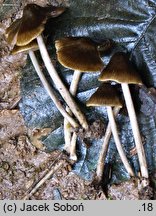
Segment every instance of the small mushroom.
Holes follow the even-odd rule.
[[[148,172],[146,159],[144,150],[140,133],[138,124],[134,107],[129,88],[128,84],[136,84],[141,85],[142,83],[141,79],[139,75],[129,60],[127,55],[126,54],[122,52],[117,52],[119,53],[114,54],[106,68],[103,70],[99,78],[99,81],[115,81],[121,84],[126,104],[130,120],[133,133],[139,160],[142,177],[148,178]]]
[[[117,107],[121,108],[122,107],[122,103],[121,103],[116,90],[115,87],[107,83],[103,84],[102,84],[86,103],[87,106],[106,106],[109,120],[111,127],[112,132],[116,146],[122,161],[126,169],[130,176],[134,176],[134,173],[129,163],[123,150],[122,145],[119,138],[118,134],[117,127],[115,120],[114,115],[112,108],[113,107]],[[97,172],[97,179],[100,178],[102,177],[100,176],[98,176],[99,173]],[[100,168],[101,171],[101,167],[97,167],[98,172]],[[100,162],[99,164],[98,162],[98,166],[101,166]]]
[[[78,84],[81,76],[81,72],[94,72],[98,71],[102,69],[104,65],[100,57],[99,52],[97,48],[97,46],[93,41],[88,38],[74,37],[68,37],[55,41],[55,45],[57,54],[58,61],[65,67],[74,70],[74,73],[72,81],[69,90],[74,97],[78,88]],[[70,158],[77,161],[77,157],[75,152],[76,138],[77,137],[75,133],[73,133],[73,137],[71,138],[70,126],[68,122],[65,118],[64,123],[64,129],[65,145],[64,147],[67,152],[70,152]],[[67,111],[72,115],[71,110],[67,108]]]
[[[29,44],[32,40],[37,39],[38,46],[43,60],[48,71],[50,75],[58,90],[67,104],[71,109],[73,113],[77,118],[82,126],[82,127],[87,128],[88,126],[85,117],[76,103],[73,99],[69,92],[60,78],[54,67],[52,63],[41,34],[43,32],[45,23],[49,17],[55,17],[59,15],[64,12],[65,8],[61,7],[47,6],[49,7],[41,7],[35,4],[28,4],[24,9],[22,18],[15,21],[6,31],[6,37],[9,43],[13,45],[22,46]]]
[[[58,7],[52,6],[42,7],[36,4],[28,4],[24,7],[23,11],[23,15],[22,18],[16,20],[16,21],[12,23],[10,27],[8,27],[5,33],[7,39],[9,44],[20,46],[24,46],[28,44],[33,40],[37,38],[43,32],[45,23],[49,17],[56,17],[63,13],[64,12],[66,8],[62,7]]]

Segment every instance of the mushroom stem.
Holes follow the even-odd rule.
[[[71,126],[69,122],[70,121],[67,121],[64,117],[64,142],[65,140],[64,150],[69,153],[70,153],[71,138],[71,134],[72,134],[71,130]]]
[[[135,142],[138,155],[138,156],[140,167],[142,177],[148,178],[148,172],[146,158],[145,153],[142,142],[140,133],[138,124],[134,107],[130,91],[129,87],[127,83],[122,83],[124,84],[121,84],[125,100],[129,116],[133,133]]]
[[[104,168],[106,155],[108,150],[109,142],[111,135],[112,132],[110,122],[109,122],[107,126],[104,138],[101,149],[97,164],[96,174],[96,178],[98,183],[102,180],[102,177],[104,172]],[[115,118],[117,116],[120,110],[120,108],[119,107],[115,107],[113,110]]]
[[[82,73],[78,70],[75,70],[73,76],[72,81],[70,87],[70,92],[74,97],[76,95],[78,87],[78,84],[80,80],[81,76]]]
[[[84,115],[73,99],[71,95],[63,83],[56,71],[51,61],[50,57],[48,53],[42,37],[41,35],[37,37],[37,40],[41,55],[47,69],[52,79],[56,86],[57,86],[58,90],[69,107],[72,111],[75,116],[79,121],[83,128],[86,129],[88,128],[88,125],[86,119]]]
[[[79,126],[78,125],[77,122],[67,113],[57,97],[56,96],[53,90],[50,86],[41,70],[35,55],[33,51],[30,50],[29,53],[30,58],[37,73],[44,87],[53,101],[56,106],[60,112],[64,117],[66,119],[67,119],[74,128]]]
[[[71,139],[70,148],[70,159],[76,161],[77,161],[76,148],[76,146],[77,134],[74,132]]]
[[[134,176],[134,173],[129,163],[123,150],[122,145],[120,141],[119,136],[117,130],[116,122],[115,121],[113,111],[111,106],[107,106],[107,111],[109,120],[111,127],[112,132],[116,146],[117,149],[123,163],[126,169],[130,176]]]
[[[75,144],[74,141],[75,139],[75,143],[76,141],[76,136],[77,138],[75,131],[73,134],[73,138],[71,138],[72,132],[71,133],[71,128],[69,123],[70,122],[66,120],[68,119],[64,119],[64,134],[65,144],[64,148],[69,154],[70,152],[70,156],[73,158],[76,158],[76,154],[75,157],[73,157],[74,151],[75,153],[74,148],[75,145],[76,147],[76,143]],[[73,76],[69,91],[73,96],[75,96],[78,88],[78,84],[81,76],[81,72],[79,70],[75,70]],[[72,113],[69,107],[66,107],[66,111],[71,115],[72,115]]]

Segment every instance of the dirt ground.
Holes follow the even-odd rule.
[[[18,18],[21,14],[21,8],[28,3],[37,2],[37,4],[44,5],[52,1],[39,0],[33,1],[29,0],[24,2],[19,0],[17,1],[12,1],[12,10],[0,21],[0,199],[46,199],[44,200],[63,199],[71,200],[78,199],[84,199],[105,200],[106,197],[103,191],[99,188],[94,187],[91,182],[85,181],[76,175],[71,171],[72,167],[71,161],[62,153],[58,151],[55,151],[51,153],[46,152],[40,140],[43,135],[49,133],[50,129],[47,128],[43,129],[37,129],[31,130],[26,127],[18,108],[18,103],[21,99],[20,92],[20,70],[26,65],[26,54],[20,54],[13,56],[9,54],[10,48],[6,42],[4,36],[5,29],[10,25],[11,21]],[[131,182],[123,183],[118,186],[113,186],[109,188],[108,197],[110,199],[139,199],[138,189],[134,181],[129,181]],[[49,171],[55,169],[55,171],[35,193],[28,196],[30,192],[36,185]],[[68,1],[55,0],[53,4],[58,4],[63,3],[68,6]],[[0,5],[5,4],[5,1],[0,0]]]

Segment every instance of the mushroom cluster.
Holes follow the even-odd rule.
[[[115,81],[121,84],[122,89],[124,96],[130,120],[133,133],[137,151],[139,160],[141,173],[142,177],[148,178],[148,172],[145,154],[139,129],[139,128],[135,111],[130,91],[128,84],[135,84],[142,85],[142,83],[141,79],[139,75],[129,60],[127,55],[122,52],[118,52],[114,54],[109,63],[106,67],[102,72],[99,78],[99,81]]]
[[[106,67],[100,56],[99,45],[88,38],[76,37],[68,37],[57,40],[55,44],[58,61],[65,67],[73,70],[74,72],[73,78],[69,90],[66,87],[56,71],[46,48],[42,34],[46,22],[49,17],[55,17],[61,15],[66,9],[62,7],[47,6],[49,7],[41,7],[35,4],[29,4],[24,8],[22,18],[15,21],[6,31],[5,35],[7,40],[13,47],[11,54],[16,54],[20,52],[28,52],[35,69],[41,81],[49,95],[65,119],[64,122],[64,132],[65,144],[64,149],[69,153],[72,160],[77,160],[76,147],[77,134],[72,129],[80,126],[86,130],[89,128],[85,115],[81,111],[74,98],[77,91],[82,72],[95,72],[100,71],[101,73],[98,79],[102,84],[86,103],[86,107],[93,106],[106,106],[108,115],[109,122],[105,134],[99,158],[97,165],[97,169],[96,173],[98,182],[102,181],[101,180],[104,168],[104,162],[108,147],[110,137],[112,133],[116,147],[123,163],[129,175],[133,176],[135,175],[123,149],[121,144],[115,119],[122,106],[122,102],[118,95],[115,85],[110,84],[111,81],[120,83],[122,89],[128,112],[136,146],[140,166],[141,176],[148,180],[148,173],[147,164],[136,115],[128,84],[133,84],[142,85],[141,79],[138,73],[133,66],[125,52],[118,52],[113,55]],[[39,50],[43,61],[48,72],[66,104],[66,108],[62,105],[56,96],[54,89],[49,84],[41,69],[34,52],[34,51]]]
[[[97,71],[99,70],[102,71],[98,80],[103,82],[114,81],[121,84],[129,116],[136,146],[140,166],[141,176],[148,179],[148,172],[146,159],[138,124],[128,84],[133,84],[142,85],[141,79],[139,75],[128,58],[127,54],[123,52],[118,52],[113,55],[108,65],[105,68],[103,64],[101,64],[101,59],[97,47],[90,39],[86,38],[64,38],[55,42],[56,49],[57,53],[58,61],[65,67],[75,70],[70,90],[74,96],[76,93],[77,87],[81,72]],[[106,106],[109,120],[109,124],[106,133],[98,162],[97,169],[97,181],[100,182],[102,175],[104,167],[104,158],[105,158],[111,133],[112,132],[117,149],[125,167],[130,176],[134,176],[135,175],[130,164],[129,163],[123,150],[118,134],[117,127],[115,122],[114,113],[118,113],[122,105],[118,97],[114,88],[111,84],[105,83],[107,84],[102,84],[86,103],[87,106]],[[75,149],[76,137],[75,133],[71,138],[71,133],[66,131],[67,126],[67,122],[65,122],[65,149],[70,153],[70,157],[75,160],[77,159]],[[104,69],[101,70],[100,67],[104,67]],[[112,107],[114,107],[114,111],[113,113]],[[79,77],[75,79],[76,75]]]
[[[65,110],[57,98],[55,93],[49,85],[45,78],[44,74],[41,71],[33,50],[39,48],[41,56],[49,74],[65,102],[70,108],[77,119],[83,128],[87,129],[88,125],[85,117],[76,103],[73,99],[71,95],[66,87],[60,78],[53,65],[45,45],[42,35],[41,35],[45,27],[46,20],[50,17],[55,17],[61,15],[65,11],[65,7],[56,7],[52,6],[44,7],[34,4],[29,4],[24,7],[23,14],[22,18],[19,19],[12,23],[10,27],[6,29],[5,35],[8,42],[10,44],[14,47],[12,51],[13,54],[24,51],[28,51],[33,64],[35,68],[37,73],[50,96],[57,107],[65,118],[67,118],[73,127],[78,127],[79,125]]]

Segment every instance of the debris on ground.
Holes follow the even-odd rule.
[[[148,185],[147,187],[141,188],[140,187],[138,180],[133,178],[131,180],[124,182],[115,185],[115,184],[109,187],[108,192],[108,198],[112,200],[149,200],[153,198],[153,192],[152,188]]]

